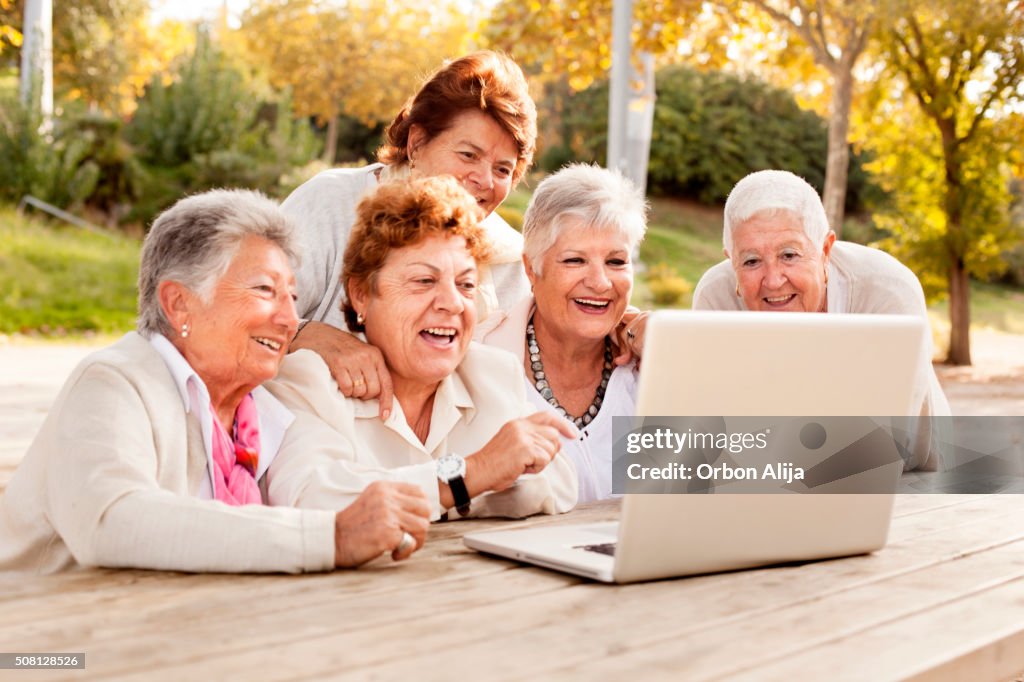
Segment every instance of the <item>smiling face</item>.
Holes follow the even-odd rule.
[[[588,342],[604,338],[618,324],[630,299],[633,281],[630,244],[617,230],[592,228],[575,218],[566,220],[555,243],[541,257],[539,274],[526,262],[527,275],[533,287],[536,304],[535,324],[546,329],[563,343]]]
[[[741,296],[748,310],[766,311],[826,312],[827,308],[826,287],[826,274],[830,251],[835,239],[835,232],[829,232],[822,246],[816,247],[806,235],[800,222],[795,216],[783,213],[768,218],[756,215],[733,229],[733,252],[728,254],[735,271]]]
[[[452,175],[472,194],[487,215],[505,200],[512,188],[514,172],[518,158],[518,149],[514,139],[494,118],[478,110],[467,110],[456,116],[449,128],[429,140],[421,127],[413,125],[409,134],[409,154],[415,173],[425,176]]]
[[[260,237],[251,236],[244,239],[225,273],[215,285],[208,301],[203,301],[198,295],[183,288],[176,307],[168,316],[174,326],[179,329],[182,323],[189,323],[189,334],[186,338],[176,337],[172,340],[213,393],[229,393],[240,389],[249,390],[275,376],[298,326],[294,303],[295,279],[285,253],[274,243]],[[175,283],[166,282],[162,284],[181,287]]]
[[[377,272],[375,291],[350,281],[349,288],[355,310],[364,316],[367,341],[381,350],[392,376],[397,395],[407,386],[432,387],[454,371],[465,355],[472,337],[476,320],[475,296],[478,279],[477,265],[467,248],[464,237],[435,235],[413,245],[393,250]]]

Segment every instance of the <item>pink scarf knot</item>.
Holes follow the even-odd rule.
[[[254,399],[251,394],[246,394],[236,411],[231,438],[210,405],[213,422],[212,452],[215,469],[213,477],[215,498],[230,505],[262,504],[262,498],[255,478],[259,457],[259,421]]]

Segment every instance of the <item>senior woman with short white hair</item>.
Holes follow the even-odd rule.
[[[357,565],[386,552],[403,559],[422,544],[427,526],[425,498],[412,486],[379,483],[341,511],[283,508],[266,489],[275,487],[275,456],[294,416],[259,385],[275,375],[297,326],[290,227],[274,202],[254,192],[220,190],[183,199],[156,219],[143,245],[139,281],[138,331],[87,357],[71,374],[0,501],[0,569],[47,573],[79,565],[191,571],[258,572],[302,572]]]
[[[729,194],[724,211],[723,243],[726,260],[710,268],[699,281],[693,296],[694,309],[773,311],[782,312],[904,314],[928,319],[922,287],[915,274],[888,253],[835,238],[816,190],[802,178],[782,170],[766,170],[753,173],[740,180]],[[926,418],[917,423],[907,465],[911,468],[937,469],[940,439],[934,437],[940,422],[926,417],[948,416],[951,410],[931,365],[930,339],[919,372],[920,415]]]
[[[507,313],[496,316],[492,324],[477,335],[483,342],[515,353],[524,370],[530,402],[539,409],[573,422],[580,435],[562,438],[562,448],[577,468],[580,503],[605,498],[612,494],[612,416],[632,416],[635,411],[637,380],[636,360],[618,366],[614,365],[613,335],[626,314],[633,286],[632,254],[645,234],[647,207],[641,191],[619,173],[584,164],[571,164],[538,184],[524,217],[524,263],[533,293]],[[643,329],[643,319],[633,315],[630,320],[626,338],[636,340],[636,351],[643,343],[636,335]]]

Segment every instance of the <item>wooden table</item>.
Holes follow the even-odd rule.
[[[424,550],[400,565],[383,558],[361,570],[304,576],[196,575],[143,571],[82,570],[41,578],[0,573],[0,650],[7,652],[86,652],[86,671],[0,671],[1,679],[87,678],[250,680],[326,679],[629,679],[882,680],[922,676],[932,679],[1007,679],[1024,670],[1024,498],[1017,496],[902,495],[898,499],[889,545],[875,555],[626,586],[608,586],[477,554],[461,545],[462,532],[496,526],[500,521],[472,521],[435,525]],[[617,505],[605,502],[558,518],[534,518],[518,525],[614,519]]]

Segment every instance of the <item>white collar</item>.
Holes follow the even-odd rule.
[[[203,486],[199,497],[212,497],[213,476],[214,467],[212,459],[212,416],[210,408],[211,402],[208,390],[203,381],[183,356],[164,335],[157,333],[149,337],[149,341],[166,364],[181,398],[185,411],[194,414],[200,423],[207,457],[208,482],[211,487],[209,491]],[[261,386],[253,390],[252,394],[256,405],[259,420],[260,440],[260,454],[255,479],[259,480],[267,470],[277,453],[284,438],[285,432],[294,420],[295,415]]]
[[[476,413],[476,407],[457,367],[455,371],[441,380],[437,388],[434,399],[431,418],[430,430],[426,443],[421,443],[409,425],[399,402],[395,399],[393,409],[387,420],[382,422],[385,427],[393,431],[417,449],[431,454],[458,423],[470,424]],[[379,401],[375,400],[350,400],[356,419],[365,420],[379,419]]]

